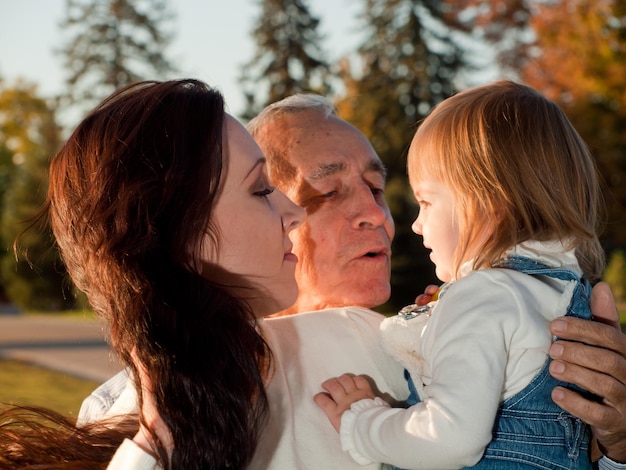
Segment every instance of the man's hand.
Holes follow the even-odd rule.
[[[620,330],[616,306],[608,284],[600,283],[592,290],[591,307],[595,321],[591,322],[575,318],[563,317],[553,320],[550,331],[561,339],[550,347],[550,356],[554,359],[550,366],[551,375],[560,380],[575,384],[603,398],[600,403],[585,398],[573,391],[560,387],[555,388],[552,394],[553,400],[564,409],[591,425],[593,433],[603,454],[615,461],[626,463],[626,336]]]
[[[337,432],[339,432],[341,421],[341,417],[345,411],[349,409],[354,402],[367,398],[374,399],[375,396],[369,383],[364,377],[345,374],[339,377],[326,380],[321,386],[328,392],[315,395],[314,400],[317,405],[320,406]]]

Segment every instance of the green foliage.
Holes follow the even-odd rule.
[[[17,262],[13,253],[13,242],[29,224],[28,220],[33,218],[42,208],[47,188],[47,161],[59,146],[59,129],[55,122],[54,113],[43,98],[38,97],[34,86],[18,82],[14,87],[0,87],[0,94],[0,214],[0,238],[3,250],[0,260],[0,276],[4,295],[10,300],[23,308],[37,308],[47,310],[66,308],[71,304],[64,296],[61,286],[64,281],[64,271],[57,252],[53,248],[50,232],[45,228],[34,228],[26,232],[19,240],[20,256]]]
[[[61,26],[69,38],[61,51],[64,58],[64,68],[67,72],[67,91],[62,97],[62,104],[70,104],[80,103],[82,107],[90,108],[114,90],[124,85],[147,78],[161,77],[175,69],[164,53],[173,36],[169,29],[174,16],[167,8],[167,0],[66,0],[66,14]]]
[[[312,92],[324,95],[330,91],[329,79],[330,70],[320,43],[322,39],[318,31],[319,20],[311,14],[304,0],[259,0],[261,12],[253,33],[257,48],[254,58],[244,66],[241,80],[246,98],[247,106],[243,117],[249,120],[268,104],[296,93],[305,92]],[[266,88],[268,92],[259,94],[259,88]]]
[[[67,277],[49,228],[43,225],[33,227],[21,235],[41,209],[47,190],[47,162],[60,146],[60,130],[52,107],[37,95],[35,87],[18,82],[13,88],[2,86],[0,91],[0,300],[10,300],[25,309],[52,310],[65,309],[85,304],[84,296],[75,296],[75,289]],[[68,92],[55,104],[62,107],[74,103],[89,107],[118,87],[148,77],[158,77],[174,69],[164,55],[164,51],[172,36],[162,29],[173,16],[165,9],[166,0],[67,0],[67,15],[61,26],[71,38],[64,47]],[[13,241],[19,236],[19,262],[13,255]]]
[[[338,103],[339,113],[364,132],[388,167],[391,175],[405,175],[405,154],[419,121],[428,113],[433,106],[449,96],[455,91],[453,80],[461,68],[469,65],[463,61],[463,51],[443,22],[444,11],[441,2],[428,0],[366,0],[362,17],[367,36],[365,41],[359,49],[356,61],[361,67],[356,73],[349,62],[343,62],[342,77],[346,85],[347,97]]]
[[[626,301],[626,252],[623,250],[614,250],[611,254],[602,279],[607,282],[610,286],[617,303],[622,303]]]

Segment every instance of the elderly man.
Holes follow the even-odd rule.
[[[393,233],[393,226],[381,190],[382,164],[367,139],[355,128],[334,115],[332,105],[324,98],[313,95],[296,95],[271,105],[249,123],[248,128],[268,159],[272,179],[279,188],[307,211],[307,219],[301,228],[294,233],[294,249],[301,261],[296,271],[300,294],[295,305],[283,313],[315,311],[325,308],[351,305],[372,308],[385,302],[389,296],[388,249]],[[612,327],[571,318],[557,319],[552,325],[553,334],[582,343],[559,341],[552,346],[551,354],[555,360],[550,370],[556,378],[576,384],[606,399],[602,404],[590,401],[567,389],[557,388],[552,396],[559,405],[596,427],[595,432],[604,453],[618,462],[626,462],[626,337],[619,332],[612,298],[606,284],[595,288],[592,306],[596,317],[607,314],[613,322]]]
[[[307,211],[307,221],[294,232],[294,251],[300,260],[296,273],[300,294],[295,304],[280,316],[262,321],[262,327],[274,354],[274,369],[267,388],[271,411],[269,420],[251,468],[300,469],[380,468],[378,465],[358,466],[341,448],[335,432],[313,399],[325,379],[347,372],[371,377],[381,394],[401,400],[408,394],[400,368],[383,353],[376,333],[382,316],[368,309],[384,303],[389,298],[390,248],[394,227],[384,196],[385,168],[368,140],[354,127],[335,116],[332,104],[322,97],[311,95],[296,95],[270,106],[249,124],[248,128],[266,155],[273,183]],[[568,390],[556,389],[553,396],[560,405],[596,427],[594,430],[604,454],[618,462],[626,462],[626,338],[610,326],[571,319],[559,319],[552,324],[553,332],[562,338],[583,341],[587,344],[558,341],[550,352],[556,358],[551,369],[556,377],[579,385],[605,398],[604,404],[592,402]],[[81,412],[82,421],[96,419],[104,414],[124,388],[123,395],[106,414],[125,412],[135,407],[132,384],[125,388],[126,376],[120,376],[102,386],[85,403]],[[595,288],[592,305],[595,315],[610,318],[615,309],[610,292],[603,286]],[[613,462],[604,458],[600,466],[610,469]]]

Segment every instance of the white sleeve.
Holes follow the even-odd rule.
[[[131,440],[126,438],[117,450],[113,458],[109,464],[106,470],[157,470],[162,469],[155,459],[155,458],[145,451]]]
[[[77,426],[81,426],[98,421],[104,418],[115,402],[120,396],[130,381],[128,371],[124,369],[102,384],[83,400],[77,419]]]
[[[602,457],[598,462],[598,470],[626,470],[626,463],[619,463],[614,461],[607,457]]]
[[[475,283],[459,283],[457,289],[450,288],[431,318],[424,340],[424,358],[427,365],[424,378],[426,395],[421,402],[407,409],[395,409],[382,406],[362,406],[360,401],[349,413],[354,413],[354,418],[342,419],[341,433],[342,446],[352,450],[351,455],[358,455],[366,460],[391,464],[403,468],[457,468],[474,465],[480,458],[492,437],[492,428],[501,398],[507,357],[507,335],[503,330],[510,331],[517,313],[506,310],[512,308],[505,292],[504,300],[500,301],[503,292],[494,292],[493,286],[482,286],[482,292],[487,291],[489,296],[477,292]]]

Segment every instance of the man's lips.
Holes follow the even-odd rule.
[[[390,249],[383,247],[376,247],[378,248],[373,248],[361,253],[361,255],[357,258],[375,258],[384,257],[389,258],[391,253]]]

